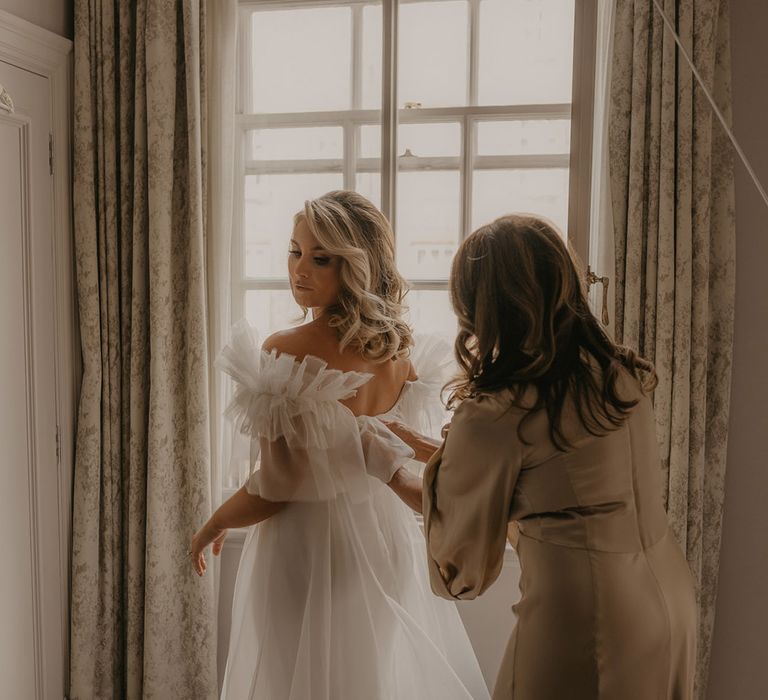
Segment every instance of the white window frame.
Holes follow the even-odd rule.
[[[239,84],[236,123],[235,202],[232,244],[232,318],[243,317],[245,292],[252,290],[284,290],[289,288],[287,279],[248,278],[244,270],[243,196],[245,175],[274,173],[342,173],[344,189],[355,189],[355,173],[360,172],[381,172],[381,209],[392,223],[396,221],[397,192],[395,185],[397,154],[397,128],[398,124],[459,123],[461,130],[461,152],[457,157],[420,157],[413,161],[398,163],[397,170],[459,170],[462,194],[459,228],[459,243],[471,232],[472,190],[473,171],[485,169],[569,168],[568,238],[583,260],[588,260],[589,222],[592,134],[591,130],[594,87],[594,44],[596,21],[596,0],[576,0],[575,17],[573,97],[571,103],[431,108],[427,109],[394,109],[397,102],[396,41],[398,6],[397,0],[383,0],[382,109],[363,110],[359,55],[363,5],[372,4],[363,0],[242,0],[240,4],[238,79]],[[245,106],[251,103],[249,70],[250,26],[249,15],[252,10],[303,8],[313,6],[349,6],[352,10],[352,110],[300,113],[247,114]],[[477,128],[478,123],[499,120],[539,120],[571,119],[571,146],[569,154],[476,156]],[[243,140],[248,130],[264,128],[317,127],[332,126],[344,128],[343,157],[336,159],[242,162]],[[479,11],[481,0],[468,0],[469,55],[468,105],[477,103]],[[381,158],[358,158],[357,126],[381,125]],[[448,278],[440,279],[408,279],[412,290],[448,290]],[[399,0],[403,3],[442,0]]]
[[[468,0],[469,70],[467,106],[412,109],[397,109],[397,40],[399,4],[440,0],[382,0],[382,109],[362,110],[361,42],[363,6],[373,4],[366,0],[239,0],[238,83],[235,125],[234,202],[231,267],[231,311],[233,320],[244,316],[246,292],[253,290],[288,290],[288,278],[245,276],[244,197],[246,175],[273,173],[343,173],[343,188],[354,189],[356,172],[381,172],[381,209],[391,222],[396,223],[397,194],[396,179],[398,170],[459,170],[461,186],[459,244],[471,231],[473,170],[569,167],[568,241],[584,262],[589,260],[591,186],[592,136],[597,18],[597,0],[575,0],[572,96],[571,103],[477,106],[479,53],[479,16],[481,0]],[[350,7],[352,11],[351,110],[298,113],[249,114],[245,107],[251,104],[250,14],[254,10],[296,9],[311,7]],[[483,121],[571,119],[571,150],[568,154],[477,156],[477,125]],[[344,130],[342,159],[243,161],[244,141],[249,130],[263,128],[322,127],[340,127]],[[462,131],[459,157],[426,157],[398,162],[397,129],[399,124],[458,123]],[[359,158],[358,126],[381,125],[381,158]],[[411,290],[448,290],[448,276],[436,279],[407,279]]]

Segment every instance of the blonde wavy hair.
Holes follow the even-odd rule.
[[[359,350],[366,359],[381,362],[406,356],[413,343],[411,327],[401,318],[406,308],[403,302],[408,286],[396,269],[394,237],[390,224],[382,212],[363,196],[353,191],[331,191],[318,198],[306,201],[303,210],[294,215],[294,226],[303,219],[318,242],[328,253],[341,258],[340,273],[341,289],[337,304],[330,310],[329,325],[336,328],[339,335],[341,350],[350,345]]]

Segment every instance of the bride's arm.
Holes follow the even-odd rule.
[[[400,467],[395,473],[391,481],[387,484],[404,503],[417,513],[422,514],[423,509],[422,504],[422,479],[414,475],[404,467]]]
[[[198,575],[202,575],[207,568],[204,555],[204,549],[213,542],[213,554],[218,555],[221,551],[223,543],[229,528],[245,527],[263,521],[279,512],[285,507],[285,503],[273,502],[247,492],[244,485],[217,509],[209,519],[192,538],[189,554],[192,560],[193,565]]]
[[[218,508],[210,518],[211,525],[219,531],[232,528],[246,527],[260,522],[276,514],[285,507],[285,503],[270,501],[262,498],[258,495],[248,493],[244,485]]]

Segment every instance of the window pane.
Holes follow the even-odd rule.
[[[342,187],[343,178],[341,173],[250,175],[245,177],[245,210],[244,215],[245,277],[286,277],[288,242],[292,231],[294,214],[303,208],[304,201]]]
[[[480,4],[478,97],[480,104],[523,104],[571,102],[574,13],[574,0],[483,0]]]
[[[499,155],[566,154],[570,152],[570,120],[540,120],[534,121],[516,120],[506,121],[482,122],[478,124],[477,145],[477,155]]]
[[[401,274],[410,279],[439,279],[448,277],[451,259],[457,248],[459,237],[460,179],[458,171],[426,171],[422,172],[398,172],[397,226],[395,230],[397,251],[397,263]]]
[[[382,66],[382,5],[369,5],[364,7],[363,12],[362,47],[362,64],[361,68],[362,88],[362,109],[379,109],[381,105],[382,86],[381,82]]]
[[[402,3],[399,8],[399,27],[398,100],[401,107],[408,102],[419,102],[423,107],[462,106],[467,105],[468,64],[468,6],[466,0]]]
[[[288,112],[350,109],[351,79],[351,11],[349,7],[331,7],[257,12],[252,13],[251,67],[252,73],[252,112]]]
[[[381,154],[381,125],[364,125],[360,127],[360,133],[359,156],[365,158],[380,158]]]
[[[358,173],[356,179],[356,191],[367,198],[377,207],[381,207],[381,172],[372,172],[370,173]]]
[[[459,123],[399,124],[398,141],[398,151],[402,156],[406,151],[406,149],[410,150],[413,156],[424,157],[459,156],[461,148],[461,129]]]
[[[303,321],[302,311],[293,298],[290,290],[250,290],[246,292],[245,305],[245,315],[250,324],[257,329],[260,342],[264,341],[268,336],[275,332],[298,324]]]
[[[343,129],[339,127],[315,127],[311,128],[294,128],[262,129],[252,130],[247,133],[247,159],[252,160],[317,159],[338,158],[343,158]]]
[[[405,301],[409,308],[408,320],[416,334],[440,334],[453,341],[457,330],[457,319],[452,309],[448,291],[436,290],[409,290]]]
[[[548,169],[486,170],[475,171],[473,181],[473,197],[472,226],[473,230],[501,216],[512,213],[529,213],[547,217],[558,227],[565,236],[567,221],[568,197],[568,169]]]
[[[366,197],[377,207],[381,207],[381,174],[380,170],[381,142],[381,129],[380,124],[374,125],[363,125],[359,127],[358,138],[358,154],[359,158],[375,159],[374,165],[366,164],[366,171],[359,161],[356,165],[356,181],[355,190]]]

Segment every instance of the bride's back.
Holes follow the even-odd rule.
[[[397,402],[406,381],[415,379],[416,375],[409,360],[405,358],[380,362],[374,362],[365,358],[358,352],[349,347],[340,351],[338,335],[335,329],[329,327],[325,319],[321,318],[293,329],[289,329],[275,333],[266,340],[263,347],[267,351],[275,350],[279,354],[285,353],[295,356],[299,361],[308,355],[315,356],[326,362],[329,368],[344,371],[366,372],[375,376],[359,388],[355,396],[341,402],[356,415],[378,416],[386,412]]]

